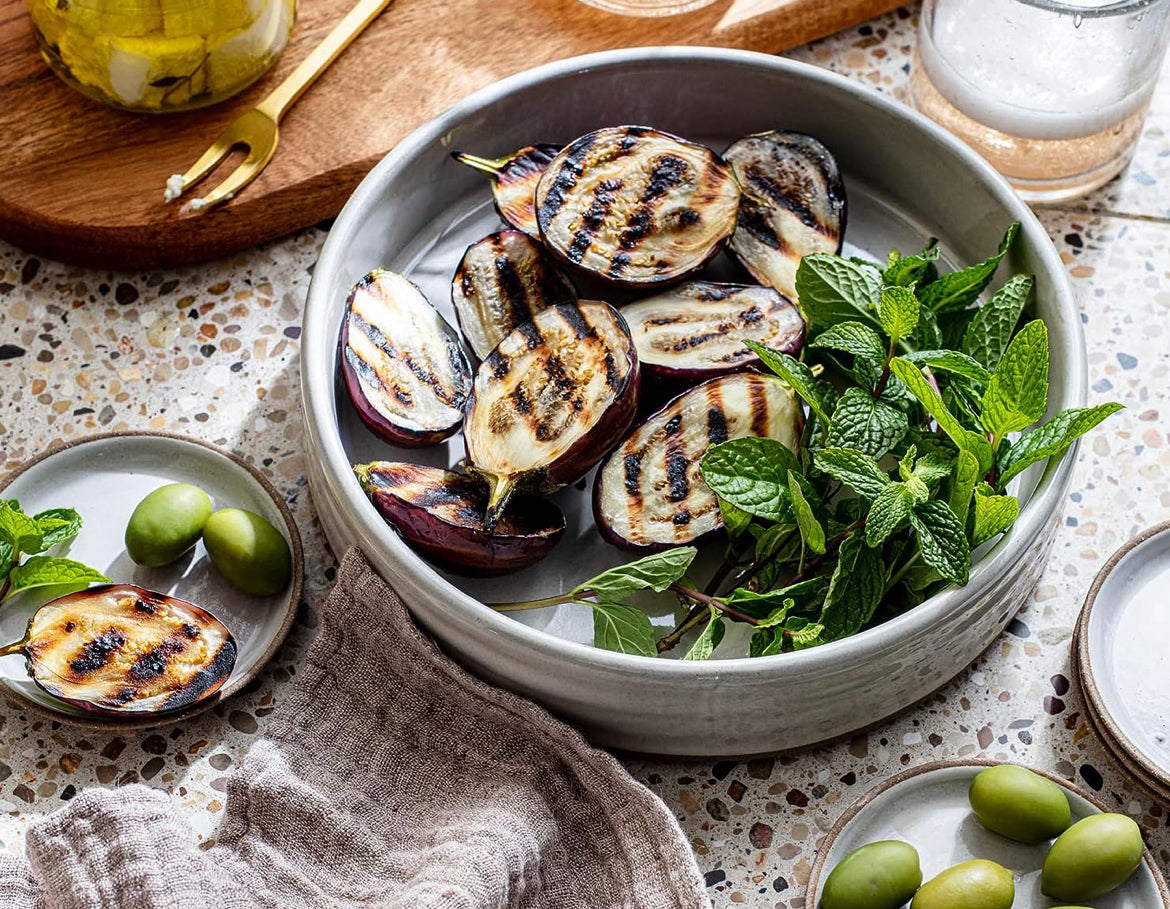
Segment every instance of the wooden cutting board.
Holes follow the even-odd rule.
[[[899,5],[891,0],[720,0],[694,13],[655,19],[611,15],[575,0],[396,0],[289,112],[282,125],[280,150],[263,174],[235,200],[212,214],[184,215],[161,201],[166,176],[187,169],[229,121],[255,104],[295,66],[349,8],[353,0],[302,0],[294,37],[278,66],[255,86],[222,105],[186,114],[134,115],[107,109],[69,88],[47,69],[37,50],[23,0],[0,0],[0,236],[30,251],[73,263],[119,269],[138,269],[196,262],[241,250],[335,215],[364,174],[403,136],[462,97],[502,77],[548,61],[623,46],[679,44],[732,46],[775,53],[855,24]]]

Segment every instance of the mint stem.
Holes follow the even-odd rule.
[[[543,608],[573,601],[575,597],[573,593],[567,592],[543,598],[524,601],[497,603],[486,603],[488,607],[499,612],[507,612]]]

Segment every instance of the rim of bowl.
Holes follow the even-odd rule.
[[[28,459],[0,478],[1,494],[19,477],[42,462],[64,451],[92,443],[114,439],[152,437],[196,445],[226,458],[251,476],[277,507],[287,531],[293,560],[293,574],[288,590],[288,604],[280,626],[251,670],[233,680],[229,678],[215,694],[186,708],[172,712],[136,717],[103,716],[94,714],[78,715],[59,712],[23,696],[8,684],[0,683],[0,696],[15,706],[44,718],[76,727],[107,731],[159,728],[185,720],[211,709],[239,692],[258,677],[288,637],[298,612],[304,579],[304,562],[302,541],[291,510],[273,485],[258,469],[231,450],[193,437],[165,431],[143,430],[124,430],[87,435],[56,444]]]
[[[404,161],[437,142],[457,124],[490,103],[554,77],[633,64],[676,62],[732,64],[780,71],[826,85],[915,128],[928,140],[943,147],[959,166],[991,189],[1035,248],[1041,266],[1053,282],[1058,304],[1068,308],[1073,339],[1060,353],[1065,358],[1067,406],[1083,406],[1087,388],[1087,357],[1075,299],[1057,252],[1041,223],[1005,180],[974,151],[925,116],[880,93],[819,67],[758,52],[711,47],[661,46],[606,51],[553,62],[507,77],[470,95],[407,135],[363,179],[335,220],[318,260],[306,300],[303,335],[312,339],[300,378],[306,427],[322,459],[321,470],[349,473],[350,465],[336,431],[321,437],[317,430],[322,415],[336,424],[335,384],[317,371],[317,363],[327,363],[336,345],[324,342],[331,328],[325,318],[329,302],[324,276],[336,272],[356,225],[376,205],[379,185]],[[811,649],[767,657],[722,659],[711,663],[653,658],[614,652],[558,637],[493,611],[445,579],[407,545],[353,489],[339,490],[352,506],[356,501],[360,523],[390,554],[401,574],[418,588],[430,590],[493,634],[561,659],[642,678],[648,671],[675,679],[692,679],[710,675],[713,666],[720,678],[750,677],[781,664],[792,671],[830,661],[853,651],[875,653],[893,642],[921,633],[992,584],[1021,558],[1058,508],[1071,478],[1079,440],[1057,464],[1049,463],[1007,538],[1003,538],[973,567],[966,587],[946,589],[918,606],[860,634]]]
[[[1110,808],[1091,793],[1072,782],[1049,771],[1017,762],[977,758],[935,761],[902,771],[863,793],[831,827],[818,850],[806,887],[806,899],[820,885],[825,863],[832,848],[848,824],[867,806],[881,795],[912,778],[938,771],[956,768],[994,767],[1006,764],[1021,767],[1048,779],[1067,791],[1075,794],[1103,813],[1110,813]],[[1143,841],[1143,860],[1154,880],[1164,907],[1170,908],[1170,890],[1149,847]]]

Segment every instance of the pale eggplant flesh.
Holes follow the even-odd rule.
[[[419,553],[455,571],[499,574],[524,568],[547,556],[565,533],[565,516],[552,502],[535,496],[517,496],[490,532],[485,525],[488,490],[482,479],[439,468],[393,462],[375,462],[353,467],[360,483],[377,510]]]
[[[0,655],[23,653],[30,678],[47,693],[83,710],[109,715],[143,715],[169,712],[192,706],[217,692],[230,675],[237,657],[237,645],[229,630],[209,612],[187,601],[129,584],[113,584],[94,587],[54,599],[37,610],[31,619],[24,640],[0,649]]]
[[[392,444],[409,448],[435,444],[459,430],[471,388],[473,371],[458,332],[448,324],[414,284],[401,275],[380,268],[366,275],[354,287],[347,302],[340,340],[340,365],[348,395],[361,420],[375,435]]]
[[[539,242],[521,231],[507,230],[492,234],[468,247],[455,273],[452,283],[452,301],[460,328],[476,356],[481,360],[487,357],[505,336],[519,325],[531,320],[541,309],[578,300],[574,285],[560,272],[555,261]]]
[[[796,452],[803,422],[801,407],[788,385],[777,377],[749,372],[713,379],[677,397],[641,424],[613,451],[598,470],[593,491],[593,508],[596,526],[605,540],[623,549],[653,551],[691,543],[723,527],[717,497],[703,479],[699,462],[710,447],[730,439],[752,436],[776,439]]]
[[[751,340],[780,351],[796,355],[802,346],[805,330],[802,315],[793,302],[771,287],[705,282],[685,282],[656,295],[625,306],[620,310],[630,327],[643,373],[643,382],[654,382],[666,387],[690,387],[705,380],[759,366],[759,358],[743,342]]]
[[[839,254],[842,246],[847,214],[845,187],[838,164],[829,150],[817,139],[802,133],[776,130],[753,135],[738,140],[724,152],[724,158],[732,168],[743,190],[736,229],[729,248],[756,279],[796,301],[795,276],[802,256],[817,253]]]
[[[639,369],[635,347],[626,322],[617,311],[605,303],[586,301],[547,308],[506,336],[478,368],[464,423],[468,468],[486,479],[490,489],[486,526],[493,529],[514,490],[547,493],[581,479],[628,431],[638,407]]]
[[[536,212],[542,238],[558,257],[594,275],[628,286],[670,282],[700,268],[723,247],[736,227],[740,190],[729,166],[710,149],[666,133],[637,125],[599,129],[572,142],[549,164],[537,187]]]
[[[539,237],[539,228],[536,217],[534,201],[537,184],[548,165],[561,149],[560,145],[544,143],[525,147],[500,159],[488,159],[464,153],[453,153],[455,159],[488,176],[491,180],[496,210],[502,219],[511,226],[534,237]]]

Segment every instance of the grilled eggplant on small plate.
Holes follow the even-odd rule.
[[[510,509],[502,515],[491,532],[486,529],[487,485],[479,478],[438,468],[393,462],[376,462],[354,467],[361,486],[379,512],[420,553],[459,572],[502,573],[529,566],[547,555],[565,533],[565,517],[553,503],[535,496],[516,496]]]
[[[406,447],[423,447],[445,439],[458,431],[471,387],[472,368],[457,332],[446,322],[414,284],[401,275],[380,268],[364,276],[350,292],[341,334],[340,363],[348,395],[363,423],[386,442]]]
[[[599,129],[577,139],[558,154],[548,166],[537,186],[536,209],[541,236],[558,257],[595,275],[624,284],[641,285],[672,281],[698,269],[720,250],[735,229],[741,192],[727,163],[706,147],[647,127],[625,126]]]
[[[723,527],[717,498],[702,478],[700,461],[709,447],[730,439],[752,436],[776,439],[796,451],[802,426],[802,409],[788,385],[776,377],[753,373],[742,373],[708,381],[674,399],[640,425],[609,456],[598,471],[594,487],[593,510],[598,531],[609,542],[621,548],[652,551],[693,542]]]
[[[525,147],[500,159],[487,159],[464,153],[454,153],[455,159],[490,177],[497,212],[504,221],[513,227],[534,237],[540,236],[536,218],[534,200],[537,183],[547,167],[560,150],[562,146],[544,143]]]
[[[846,195],[841,173],[835,158],[820,141],[801,132],[772,131],[743,137],[723,152],[743,190],[736,229],[731,241],[731,250],[756,279],[795,300],[795,274],[802,256],[814,253],[840,253],[846,222]]]
[[[520,230],[506,230],[490,235],[468,247],[454,275],[451,295],[459,326],[476,356],[482,361],[508,333],[546,307],[577,301],[576,289],[559,270],[555,261],[539,242]]]
[[[637,408],[639,373],[635,348],[627,324],[616,310],[604,303],[586,301],[547,308],[506,336],[478,368],[463,427],[469,468],[485,478],[491,487],[485,525],[490,532],[514,490],[547,493],[582,478],[628,430]]]
[[[690,281],[621,308],[621,313],[629,324],[643,373],[643,382],[654,381],[671,388],[688,387],[718,376],[741,371],[759,364],[759,359],[743,342],[749,340],[795,355],[803,344],[804,324],[800,311],[789,299],[770,287]]]
[[[186,601],[126,583],[93,587],[52,600],[34,613],[23,640],[0,649],[0,655],[23,654],[32,680],[48,694],[87,711],[119,716],[161,713],[186,708],[214,694],[228,678],[235,664],[237,648],[229,629],[207,611]]]

